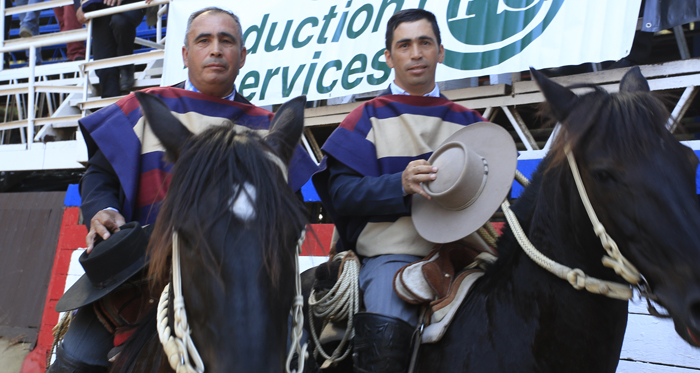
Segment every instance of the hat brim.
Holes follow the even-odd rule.
[[[84,275],[73,284],[63,295],[56,304],[55,309],[58,312],[63,312],[73,310],[95,302],[105,296],[128,280],[143,269],[148,262],[145,258],[141,258],[130,266],[119,275],[123,276],[109,285],[101,288],[95,287],[90,280],[87,275]]]
[[[446,243],[456,241],[465,237],[474,232],[488,221],[497,210],[507,195],[513,182],[517,163],[517,149],[511,135],[502,127],[490,122],[480,122],[469,125],[450,136],[443,144],[458,141],[485,158],[488,165],[488,176],[483,191],[477,200],[467,208],[460,210],[450,210],[446,209],[433,200],[429,200],[418,194],[413,195],[411,216],[417,231],[427,241],[437,243]]]

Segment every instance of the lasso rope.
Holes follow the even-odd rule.
[[[615,299],[628,300],[632,298],[632,290],[628,285],[602,280],[588,276],[581,269],[573,269],[549,259],[534,247],[522,229],[517,218],[510,208],[510,203],[505,199],[501,207],[516,238],[527,255],[536,263],[558,277],[568,281],[576,290],[585,289],[593,293],[605,295]],[[593,226],[595,232],[609,256],[603,256],[603,264],[607,267],[612,268],[626,280],[632,284],[637,284],[640,280],[639,272],[628,260],[623,257],[613,239],[606,233],[604,228],[597,218],[581,180],[579,172],[572,154],[567,146],[565,151],[580,195]],[[516,174],[516,179],[526,187],[528,183],[524,176]]]
[[[482,239],[492,248],[495,248],[497,243],[498,235],[492,225],[490,221],[487,221],[484,225],[477,230],[477,232]]]
[[[52,356],[55,352],[58,345],[60,341],[62,341],[74,317],[74,310],[70,310],[72,311],[65,312],[63,316],[57,324],[52,330],[54,340],[48,354],[46,358],[46,369],[48,370],[51,364],[51,360]]]
[[[315,347],[314,354],[320,354],[326,359],[321,368],[323,369],[348,357],[353,347],[346,343],[354,337],[353,317],[359,310],[359,273],[360,265],[359,260],[352,251],[346,251],[334,255],[332,261],[341,261],[339,277],[335,284],[321,299],[317,300],[313,289],[309,298],[309,317],[312,321],[314,316],[324,320],[321,330],[325,328],[331,320],[335,322],[347,320],[346,332],[338,346],[330,356],[322,347],[315,329],[312,324],[310,328]]]

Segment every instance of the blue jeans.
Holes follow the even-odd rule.
[[[23,13],[19,14],[20,22],[20,28],[25,27],[29,28],[33,35],[39,35],[39,23],[40,11],[33,11],[31,12]],[[15,4],[16,6],[32,4],[43,2],[45,0],[15,0]],[[41,55],[41,47],[36,48],[37,59],[37,63],[41,63],[42,60]]]
[[[64,337],[62,346],[69,358],[89,365],[109,367],[108,354],[114,345],[113,336],[100,322],[96,316],[92,305],[90,304],[79,309],[74,319],[71,321],[70,326]]]
[[[359,277],[359,286],[362,293],[366,312],[377,313],[385,316],[389,316],[403,320],[414,326],[418,324],[419,311],[419,307],[408,303],[399,298],[393,288],[393,278],[397,271],[404,266],[422,259],[421,257],[406,255],[383,255],[375,257],[367,258],[363,259]]]
[[[40,11],[33,11],[30,12],[19,14],[20,22],[20,27],[27,27],[31,29],[33,35],[39,35],[39,21]],[[45,0],[15,0],[15,4],[16,6],[39,3]]]

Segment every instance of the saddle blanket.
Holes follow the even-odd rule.
[[[454,292],[450,292],[451,297],[431,302],[430,306],[432,311],[430,318],[430,324],[424,328],[422,336],[421,343],[434,343],[440,340],[447,330],[459,307],[473,285],[484,273],[481,269],[472,269],[460,272],[455,279],[453,284]]]

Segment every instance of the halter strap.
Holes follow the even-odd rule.
[[[510,208],[510,203],[505,199],[501,207],[514,235],[526,254],[536,263],[558,277],[568,281],[576,290],[585,289],[592,293],[601,294],[615,299],[628,300],[632,298],[633,292],[629,285],[602,280],[588,276],[580,269],[573,269],[553,261],[537,250],[527,237],[514,213]],[[594,229],[608,255],[603,256],[603,265],[613,270],[631,284],[639,286],[641,279],[639,272],[620,252],[615,242],[606,232],[604,227],[597,217],[583,185],[577,165],[568,145],[567,144],[565,151],[578,191]],[[527,179],[516,171],[516,180],[525,186],[528,184]]]
[[[514,213],[510,208],[509,202],[507,200],[502,203],[501,207],[505,215],[507,221],[514,235],[526,254],[536,263],[546,270],[560,278],[569,282],[577,290],[585,289],[591,293],[600,294],[616,299],[624,300],[628,300],[632,298],[632,291],[628,285],[602,280],[588,276],[581,269],[572,269],[566,266],[553,261],[537,250],[527,237]]]
[[[276,155],[274,153],[267,151],[263,152],[267,158],[279,167],[279,168],[282,173],[285,180],[286,182],[288,179],[288,172],[286,164]]]
[[[600,239],[602,245],[608,255],[602,257],[603,265],[614,270],[618,275],[622,276],[625,280],[634,285],[638,284],[641,277],[637,268],[623,256],[615,242],[607,233],[604,227],[598,218],[588,197],[584,186],[575,160],[568,144],[565,148],[566,155],[577,187],[578,191],[593,227],[595,233]]]

